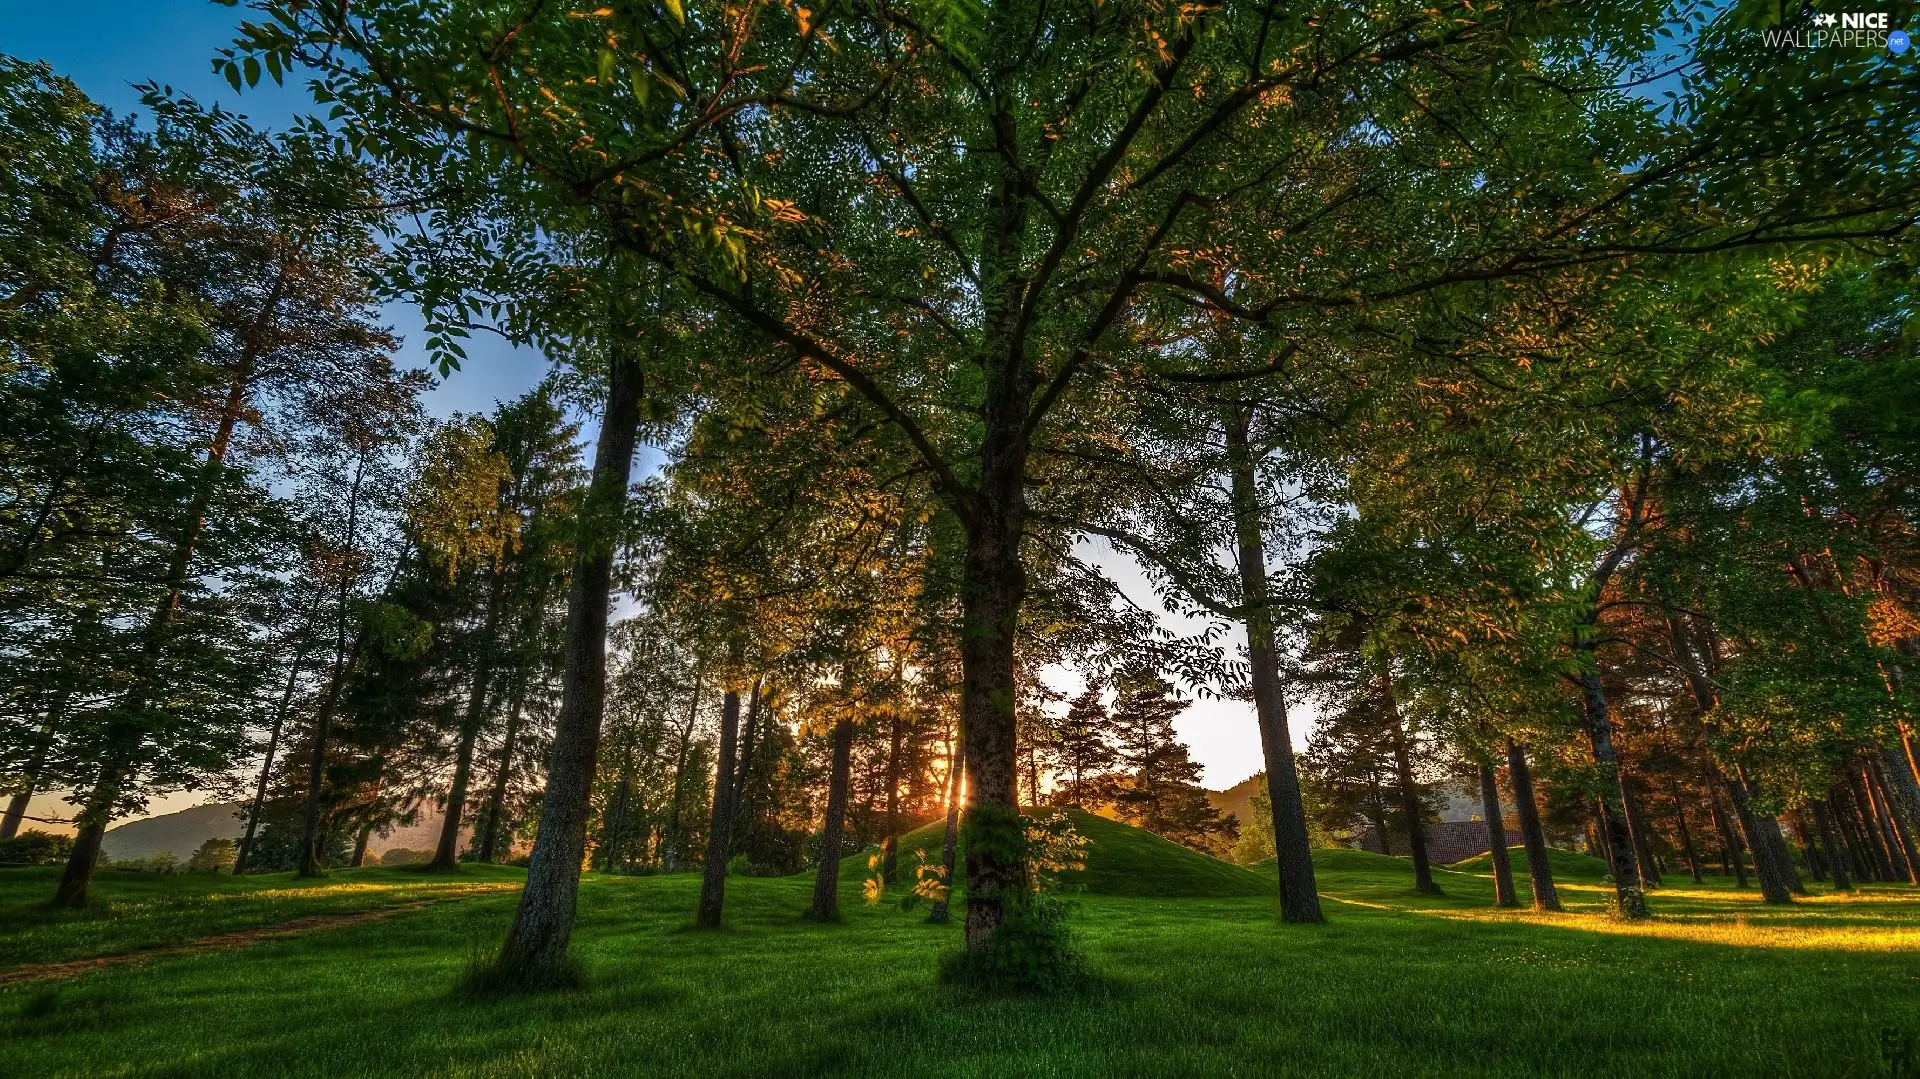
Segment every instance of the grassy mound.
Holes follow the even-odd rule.
[[[1088,840],[1085,871],[1066,875],[1063,882],[1095,895],[1158,898],[1218,898],[1268,895],[1273,886],[1253,871],[1202,854],[1141,829],[1077,810],[1067,810],[1078,833]],[[944,821],[937,821],[904,835],[900,841],[899,875],[895,886],[912,883],[917,851],[924,851],[928,862],[939,862],[944,840]],[[842,879],[856,884],[868,875],[869,850],[842,859]],[[964,846],[956,855],[956,865],[964,865]]]
[[[1549,863],[1556,879],[1598,881],[1606,879],[1608,868],[1604,862],[1589,855],[1549,847]],[[1450,868],[1463,872],[1476,873],[1491,873],[1491,853],[1484,853],[1453,864]],[[1515,846],[1508,851],[1515,876],[1524,876],[1526,872],[1526,855],[1523,847]]]

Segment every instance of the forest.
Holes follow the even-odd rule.
[[[1920,291],[1920,73],[1904,3],[1842,35],[1824,11],[1769,2],[1106,0],[608,0],[215,0],[232,9],[215,102],[128,70],[141,107],[115,112],[49,63],[0,51],[0,1025],[24,1074],[1913,1074],[1920,1066],[1920,684]],[[237,806],[231,831],[165,856],[114,858],[109,830],[183,795]],[[483,376],[500,344],[539,358],[545,377],[479,411],[435,410],[436,390]],[[1190,740],[1200,705],[1257,729],[1258,759],[1203,763]],[[245,109],[263,93],[297,94],[301,116],[267,123]]]

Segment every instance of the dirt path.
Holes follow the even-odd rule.
[[[521,886],[517,883],[461,889],[455,893],[362,911],[307,916],[271,925],[213,935],[177,944],[158,945],[122,953],[19,967],[0,973],[0,987],[41,981],[67,979],[114,967],[143,963],[151,960],[248,947],[265,942],[366,923],[444,903],[477,896],[518,890]]]

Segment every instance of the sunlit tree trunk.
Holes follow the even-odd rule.
[[[956,721],[949,752],[949,769],[947,779],[947,806],[943,844],[942,873],[941,882],[947,889],[934,904],[929,917],[930,922],[944,924],[949,921],[949,908],[956,861],[957,831],[964,776],[963,734]]]
[[[695,923],[702,928],[719,929],[723,917],[726,874],[733,831],[734,773],[741,704],[737,690],[727,689],[723,697],[719,752],[713,790],[709,831],[702,886]]]
[[[1490,856],[1494,876],[1497,906],[1505,908],[1517,907],[1518,903],[1512,873],[1503,818],[1499,804],[1497,782],[1493,767],[1484,763],[1479,766],[1479,777],[1483,816],[1489,832]]]
[[[893,882],[897,865],[897,845],[899,829],[899,802],[900,758],[903,736],[902,722],[896,713],[890,720],[890,736],[885,779],[884,825],[882,879],[889,883]],[[1036,805],[1038,801],[1037,774],[1033,791]],[[1030,770],[1032,770],[1032,759],[1030,750]]]
[[[809,917],[818,921],[835,921],[839,919],[838,894],[842,839],[849,792],[854,721],[849,714],[837,720],[832,733],[832,757],[828,795],[812,904]]]
[[[1632,839],[1621,804],[1621,786],[1618,760],[1612,745],[1612,728],[1604,688],[1598,672],[1590,667],[1581,675],[1587,729],[1594,759],[1601,769],[1603,789],[1598,796],[1599,825],[1602,830],[1615,885],[1614,911],[1620,918],[1645,919],[1649,914],[1640,879]],[[1589,644],[1583,647],[1591,654]]]
[[[616,341],[611,351],[608,390],[572,572],[563,645],[562,697],[548,763],[548,781],[524,891],[498,961],[500,971],[530,982],[546,981],[565,972],[586,842],[586,829],[604,707],[606,672],[605,656],[613,557],[628,495],[644,381],[632,341]]]
[[[1528,862],[1533,909],[1540,911],[1558,911],[1562,909],[1553,878],[1549,855],[1524,747],[1510,738],[1506,745],[1510,786],[1513,794],[1517,817]]]
[[[1272,821],[1282,921],[1309,924],[1325,921],[1319,900],[1276,646],[1256,471],[1248,443],[1249,413],[1236,404],[1225,410],[1224,422],[1231,474],[1231,501],[1235,528],[1237,569],[1245,612],[1243,623],[1247,637],[1250,682],[1262,747]]]

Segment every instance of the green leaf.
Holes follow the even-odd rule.
[[[247,86],[252,87],[257,85],[261,74],[261,65],[257,58],[250,56],[244,60],[244,73]]]

